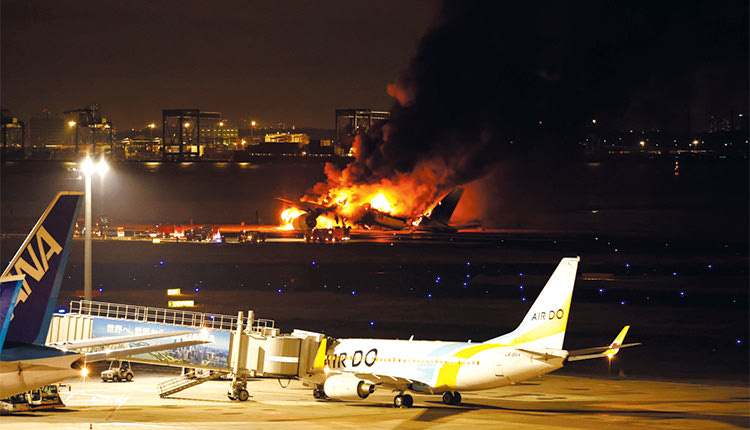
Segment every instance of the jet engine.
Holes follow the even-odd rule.
[[[375,386],[348,374],[340,374],[328,377],[324,384],[323,391],[328,398],[347,400],[354,399],[365,399],[375,390]]]
[[[299,216],[292,221],[292,224],[295,230],[309,230],[315,228],[317,225],[317,215],[310,213],[306,213],[308,214],[303,214]]]

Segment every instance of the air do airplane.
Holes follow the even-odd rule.
[[[623,340],[630,326],[625,326],[612,343],[606,346],[570,351],[562,349],[576,274],[580,257],[563,259],[518,327],[510,333],[480,343],[431,341],[370,339],[340,339],[329,342],[323,340],[316,355],[312,376],[305,381],[314,386],[314,397],[345,400],[365,399],[377,388],[392,389],[396,394],[392,403],[397,407],[412,407],[414,398],[407,391],[423,394],[442,395],[442,402],[457,406],[461,401],[460,391],[484,390],[513,384],[554,371],[571,361],[614,356],[621,348],[639,345],[639,343],[623,345]]]

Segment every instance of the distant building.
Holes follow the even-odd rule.
[[[200,124],[200,144],[208,146],[218,146],[227,145],[236,146],[239,139],[238,129],[232,126],[227,122],[223,120],[217,120],[212,119],[208,120],[202,120]]]
[[[349,153],[356,135],[366,133],[374,124],[387,121],[390,117],[390,112],[384,111],[376,111],[369,108],[354,108],[350,109],[338,109],[335,111],[336,119],[337,155],[345,155]]]
[[[65,126],[66,126],[64,118],[58,114],[54,114],[45,111],[41,116],[32,117],[29,123],[29,138],[31,146],[40,148],[52,146],[61,146],[64,142]]]
[[[124,138],[121,142],[125,158],[133,160],[147,160],[154,159],[160,156],[161,146],[161,137],[149,137],[141,135],[137,136]]]
[[[266,134],[264,137],[264,142],[269,143],[291,143],[308,144],[310,141],[309,135],[301,133],[275,133],[271,134]]]

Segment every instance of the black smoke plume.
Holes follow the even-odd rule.
[[[433,25],[420,41],[416,55],[387,90],[395,99],[391,118],[385,125],[373,127],[368,134],[356,137],[357,159],[340,174],[352,183],[372,183],[405,175],[416,175],[436,181],[435,195],[455,185],[481,178],[498,161],[514,154],[568,155],[574,152],[585,128],[594,120],[612,127],[623,121],[622,115],[637,98],[655,99],[653,94],[643,95],[661,85],[689,90],[689,72],[700,65],[736,52],[747,62],[747,2],[705,3],[562,2],[445,1],[440,7]],[[677,110],[678,118],[684,118],[683,100],[659,100],[664,111]],[[733,40],[745,28],[745,37]]]

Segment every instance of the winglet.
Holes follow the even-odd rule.
[[[616,355],[619,350],[630,327],[629,325],[626,325],[616,337],[610,345],[608,349],[603,353],[611,358],[612,356]]]

